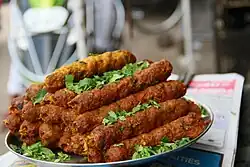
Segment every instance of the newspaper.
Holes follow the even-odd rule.
[[[213,112],[214,112],[215,120],[210,130],[193,146],[177,153],[170,157],[164,157],[149,164],[141,166],[163,167],[190,167],[198,166],[207,167],[230,167],[234,166],[235,154],[236,154],[239,120],[241,99],[244,81],[244,79],[241,75],[234,73],[228,74],[216,74],[196,75],[191,82],[186,95],[210,107]],[[12,160],[11,167],[22,167],[26,162],[22,161],[16,161],[17,157],[13,159],[13,154],[8,153],[0,158],[0,164],[8,163]],[[169,79],[178,79],[178,75],[172,75]],[[11,166],[7,164],[3,166]]]
[[[215,118],[214,122],[210,130],[192,147],[200,150],[204,150],[219,154],[221,157],[221,162],[220,166],[227,167],[234,166],[234,162],[236,153],[239,123],[240,108],[244,79],[241,75],[234,73],[228,74],[219,74],[197,75],[194,77],[187,92],[187,96],[191,97],[204,104],[210,107],[214,114]],[[178,79],[178,76],[172,76],[171,80],[172,79]]]

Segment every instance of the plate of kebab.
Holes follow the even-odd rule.
[[[149,60],[137,61],[133,54],[124,50],[120,50],[97,55],[92,55],[86,58],[61,67],[46,77],[43,83],[32,84],[26,91],[25,95],[13,99],[9,108],[9,113],[4,123],[9,130],[5,142],[9,150],[20,157],[41,166],[79,166],[83,167],[92,166],[121,166],[141,164],[151,161],[162,156],[171,154],[193,144],[208,131],[212,124],[214,119],[212,111],[206,106],[192,99],[186,97],[186,87],[182,82],[168,79],[172,72],[173,68],[170,62],[165,59],[155,62]]]

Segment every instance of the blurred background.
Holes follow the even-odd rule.
[[[1,1],[0,18],[0,69],[1,83],[0,98],[0,112],[3,119],[7,111],[10,98],[23,93],[25,89],[30,83],[42,81],[46,75],[62,65],[70,63],[80,58],[86,57],[90,53],[99,53],[119,49],[128,49],[136,55],[139,60],[146,59],[159,60],[163,58],[170,60],[174,67],[174,73],[179,74],[190,72],[197,74],[206,73],[219,73],[236,72],[245,76],[249,83],[249,77],[250,41],[250,30],[248,24],[250,20],[250,0],[189,0],[132,0],[84,0],[14,0],[10,1]],[[7,131],[3,131],[0,135],[0,154],[7,151],[4,146],[4,137]]]

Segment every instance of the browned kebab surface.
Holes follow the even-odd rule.
[[[23,121],[22,116],[22,111],[24,104],[27,101],[25,96],[21,96],[14,98],[11,102],[10,107],[9,105],[8,115],[6,119],[3,122],[8,129],[9,129],[10,133],[14,134],[19,131],[20,125],[21,125]]]
[[[164,124],[165,123],[170,122],[182,116],[186,115],[189,111],[189,106],[190,108],[189,102],[183,99],[176,99],[172,100],[169,100],[160,104],[161,107],[159,108],[152,107],[144,111],[138,112],[134,115],[130,117],[128,117],[123,121],[119,121],[112,125],[107,126],[101,125],[97,127],[86,136],[86,134],[76,134],[71,137],[69,136],[64,138],[64,142],[66,141],[70,143],[64,143],[61,140],[61,145],[63,145],[62,149],[81,155],[88,155],[89,161],[92,162],[101,162],[102,158],[101,153],[107,149],[112,145],[121,141],[138,135],[144,133],[148,132]]]
[[[180,98],[181,97],[186,94],[186,88],[184,84],[180,82],[176,81],[166,81],[168,82],[163,82],[153,86],[149,87],[142,91],[135,94],[133,94],[113,103],[112,104],[101,107],[98,109],[84,113],[78,116],[74,122],[73,123],[73,128],[72,126],[74,132],[85,133],[92,130],[99,125],[102,124],[103,119],[107,116],[109,111],[113,111],[115,112],[123,110],[125,111],[129,111],[137,105],[141,103],[145,103],[149,100],[154,100],[159,103],[167,100]]]
[[[27,88],[26,93],[27,98],[31,100],[35,97],[36,97],[37,93],[42,89],[43,89],[44,85],[43,83],[41,84],[32,84]]]
[[[22,119],[25,120],[29,121],[30,122],[35,122],[40,120],[40,113],[41,105],[39,104],[35,105],[30,101],[29,101],[25,104],[24,105],[22,111]]]
[[[130,159],[135,150],[135,145],[150,146],[154,146],[159,145],[163,137],[167,137],[170,142],[173,142],[180,139],[184,137],[188,137],[192,139],[196,137],[201,134],[201,133],[204,129],[206,124],[204,122],[201,118],[199,113],[191,112],[186,116],[184,116],[164,125],[151,131],[152,132],[142,134],[137,136],[133,138],[122,141],[122,143],[119,147],[115,146],[111,146],[107,151],[105,155],[105,161],[108,162],[118,161]]]
[[[70,74],[73,75],[76,80],[80,80],[84,78],[85,77],[90,77],[94,75],[99,75],[107,71],[120,69],[124,66],[129,63],[133,63],[136,61],[136,57],[131,53],[127,51],[123,50],[119,50],[119,51],[110,52],[106,52],[100,55],[96,56],[90,56],[86,58],[72,63],[72,64],[64,66],[54,71],[53,73],[46,77],[45,82],[45,87],[48,91],[53,93],[54,92],[64,87],[65,86],[64,81],[65,76]]]
[[[173,99],[175,100],[170,100],[160,103],[160,108],[152,107],[140,112],[138,112],[131,116],[126,118],[126,120],[122,121],[119,120],[118,122],[112,125],[107,126],[103,125],[98,126],[90,133],[89,138],[89,147],[92,147],[100,149],[108,149],[111,145],[121,141],[149,131],[162,125],[165,123],[170,122],[182,116],[186,115],[189,111],[189,107],[188,102],[184,99]],[[122,128],[124,130],[119,130]]]
[[[39,130],[39,136],[43,145],[48,146],[51,148],[56,148],[58,147],[57,144],[61,137],[63,133],[64,128],[62,124],[52,124],[44,123],[40,125]]]
[[[150,86],[166,80],[171,74],[172,70],[172,65],[166,60],[162,60],[151,64],[148,68],[138,71],[131,77],[127,77],[122,79],[118,82],[113,83],[106,85],[101,89],[96,89],[84,92],[78,95],[72,100],[70,101],[68,105],[81,113],[101,107],[101,106],[109,104],[117,100],[124,98],[130,94],[138,92]]]
[[[38,122],[32,123],[25,120],[24,120],[20,127],[19,131],[20,137],[20,139],[24,142],[29,145],[32,144],[34,144],[39,138],[39,128],[41,124],[41,122]]]
[[[150,131],[163,125],[164,124],[168,123],[188,114],[192,110],[193,112],[193,104],[188,102],[184,99],[179,99],[175,100],[170,100],[159,104],[162,106],[158,109],[154,107],[141,112],[136,113],[135,116],[129,117],[123,122],[120,121],[112,126],[100,126],[93,130],[87,140],[88,142],[88,160],[91,162],[103,162],[103,157],[102,153],[112,145],[116,143],[120,143],[123,140],[131,138],[141,134],[150,132]],[[118,130],[123,126],[123,131]],[[196,107],[194,112],[197,112]],[[200,115],[200,111],[198,114]]]
[[[47,93],[44,99],[44,102],[50,104],[51,104],[62,107],[66,108],[70,107],[68,105],[68,102],[72,100],[76,95],[77,94],[72,91],[68,90],[67,88],[64,88],[59,90],[54,93]]]
[[[48,104],[46,105],[41,106],[40,113],[40,118],[44,121],[42,122],[49,123],[53,123],[57,124],[58,123],[62,123],[62,115],[68,112],[69,110],[65,108],[53,105]]]
[[[149,145],[149,146],[159,144],[159,140],[162,136],[166,136],[172,141],[185,137],[196,137],[203,128],[204,123],[200,121],[200,108],[196,105],[181,98],[185,95],[186,89],[184,85],[177,81],[165,81],[171,75],[172,69],[172,65],[166,60],[162,60],[154,63],[150,61],[148,68],[135,72],[133,76],[124,78],[119,81],[105,85],[101,88],[83,92],[79,95],[65,88],[64,81],[65,75],[73,74],[75,81],[95,75],[100,75],[107,71],[120,69],[128,63],[134,63],[136,59],[133,54],[127,51],[116,51],[114,52],[107,52],[99,56],[91,56],[86,59],[78,61],[57,70],[46,78],[45,83],[37,84],[32,84],[27,90],[25,95],[13,99],[9,108],[9,113],[4,123],[11,133],[17,135],[21,141],[29,145],[33,144],[40,140],[42,144],[49,148],[60,148],[66,152],[84,156],[88,156],[89,162],[98,162],[124,160],[130,158],[133,153],[134,144]],[[140,111],[122,121],[121,120],[111,125],[106,126],[102,124],[103,119],[107,116],[110,111],[118,112],[124,110],[128,112],[139,104],[146,103],[150,100],[153,100],[160,104],[160,108],[154,107],[149,108],[144,111]],[[41,89],[46,89],[48,92],[39,104],[32,104]],[[124,147],[118,149],[112,145],[120,142],[124,143]]]

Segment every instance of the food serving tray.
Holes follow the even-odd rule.
[[[12,149],[10,145],[21,145],[21,143],[18,139],[18,138],[13,135],[9,133],[6,135],[5,139],[5,143],[8,149],[13,153],[19,157],[19,158],[27,160],[39,166],[40,167],[108,167],[129,166],[145,164],[153,161],[163,156],[167,156],[179,151],[193,144],[198,140],[205,134],[207,133],[213,123],[214,119],[214,115],[210,108],[207,106],[192,99],[188,97],[184,97],[187,99],[192,101],[203,108],[203,111],[207,114],[203,115],[203,119],[207,121],[211,121],[209,123],[202,133],[197,137],[191,140],[190,142],[175,149],[167,152],[155,155],[150,156],[150,157],[132,160],[121,161],[105,163],[84,163],[83,161],[83,157],[75,156],[72,155],[72,157],[70,161],[66,163],[59,163],[46,161],[38,160],[28,157],[27,157],[16,152]]]

